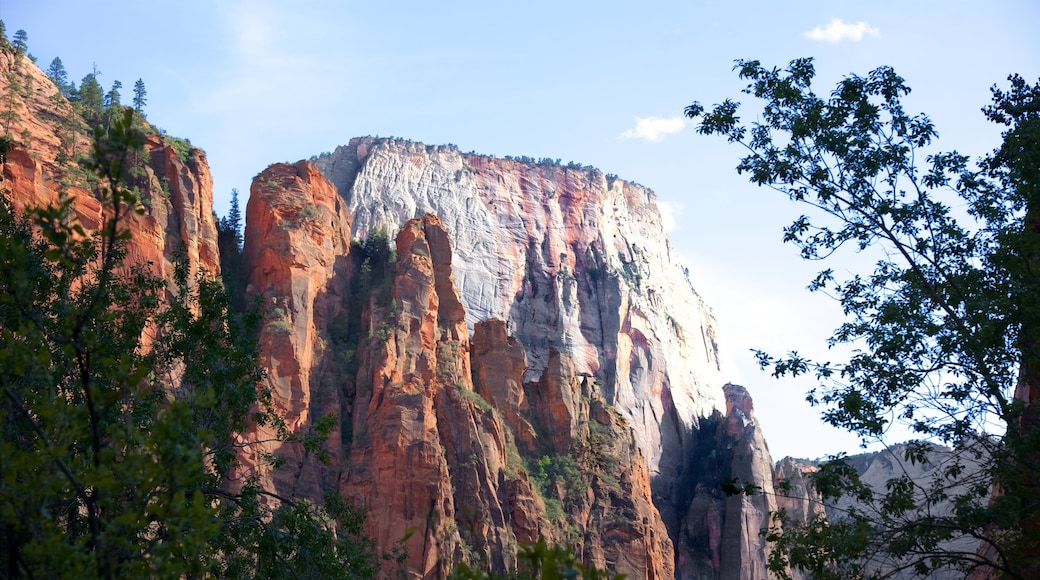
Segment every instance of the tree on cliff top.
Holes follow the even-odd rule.
[[[361,515],[334,496],[320,509],[265,493],[236,460],[253,423],[278,423],[257,386],[263,373],[256,364],[256,316],[232,317],[220,282],[202,276],[192,284],[184,264],[177,269],[174,287],[125,261],[125,218],[139,207],[135,195],[121,186],[130,153],[143,145],[143,137],[135,128],[129,109],[104,132],[98,128],[89,165],[99,178],[99,190],[107,219],[99,231],[91,234],[75,221],[71,199],[16,216],[5,199],[0,206],[0,575],[6,578],[29,577],[118,578],[278,577],[290,572],[305,577],[367,577],[375,572],[371,543],[360,535]]]
[[[147,102],[147,92],[143,80],[139,78],[134,84],[133,93],[134,91],[133,105],[134,109],[139,113],[143,114],[143,109]]]
[[[813,217],[803,216],[785,229],[785,241],[796,244],[805,259],[826,260],[845,245],[879,258],[873,272],[840,279],[832,269],[823,270],[808,288],[836,296],[849,319],[836,330],[829,345],[850,344],[854,352],[844,364],[818,363],[793,353],[780,359],[758,352],[760,362],[777,376],[814,373],[822,384],[807,395],[810,403],[826,405],[825,421],[881,443],[893,418],[911,427],[923,440],[908,446],[903,461],[923,462],[930,441],[952,446],[955,460],[938,467],[934,485],[918,483],[906,476],[890,480],[884,493],[873,492],[839,456],[822,465],[814,483],[825,499],[851,495],[857,501],[842,520],[830,522],[821,517],[801,527],[788,522],[771,530],[774,572],[786,577],[788,564],[823,578],[877,576],[903,571],[923,575],[942,567],[1015,578],[1040,578],[1040,472],[1040,139],[1040,89],[1012,75],[1010,90],[993,89],[993,103],[983,110],[989,119],[1005,127],[1002,146],[972,167],[964,154],[926,152],[937,133],[928,116],[906,114],[901,99],[911,90],[888,66],[842,80],[827,99],[816,95],[810,87],[815,73],[811,59],[799,59],[783,70],[763,68],[758,61],[738,61],[739,76],[749,82],[744,92],[764,101],[759,122],[741,122],[737,103],[729,99],[707,111],[696,101],[685,110],[688,117],[700,119],[699,133],[720,135],[748,149],[736,171],[813,209]],[[953,507],[946,514],[932,509],[947,502]],[[976,461],[983,466],[979,476],[967,467]]]

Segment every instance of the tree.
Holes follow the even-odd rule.
[[[224,285],[231,297],[233,309],[240,311],[245,305],[245,276],[242,252],[242,248],[244,240],[242,234],[242,217],[239,206],[238,189],[232,189],[232,197],[228,214],[218,220],[218,246],[221,258],[221,273]]]
[[[88,74],[81,80],[78,96],[78,102],[80,106],[81,113],[89,123],[95,124],[100,121],[104,107],[104,93],[102,88],[97,79],[97,74],[93,72]]]
[[[14,35],[12,44],[17,52],[22,55],[26,54],[28,48],[27,43],[27,34],[25,30],[19,29]]]
[[[109,92],[105,94],[104,101],[104,107],[108,110],[117,110],[121,108],[119,88],[122,88],[122,84],[119,80],[115,80]]]
[[[12,70],[5,73],[8,84],[3,94],[0,112],[0,120],[3,124],[3,132],[6,138],[10,139],[12,124],[20,122],[21,116],[17,111],[23,106],[21,95],[24,88],[21,77],[16,70]]]
[[[240,448],[253,444],[246,435],[255,422],[278,425],[266,392],[256,390],[263,372],[256,365],[258,315],[230,317],[221,283],[205,277],[191,281],[185,263],[179,266],[172,286],[125,261],[126,216],[138,207],[135,195],[122,187],[128,155],[145,142],[129,110],[105,131],[97,128],[89,165],[100,180],[99,192],[108,217],[99,231],[91,234],[76,222],[70,199],[16,216],[7,202],[0,204],[0,425],[0,566],[4,577],[155,578],[221,577],[274,577],[290,570],[307,577],[364,577],[376,570],[370,543],[360,536],[361,514],[335,496],[320,509],[262,491],[236,461]]]
[[[815,72],[811,59],[799,59],[783,70],[765,68],[757,61],[738,61],[736,68],[748,84],[744,92],[762,100],[761,121],[746,123],[738,117],[739,103],[728,99],[707,111],[695,101],[685,115],[700,119],[699,133],[720,135],[748,150],[736,169],[757,185],[769,187],[812,209],[814,217],[803,216],[785,229],[785,241],[796,244],[805,259],[825,260],[848,246],[878,259],[874,272],[843,279],[827,268],[810,283],[809,290],[829,292],[840,301],[848,320],[837,329],[828,344],[851,344],[854,354],[842,364],[814,362],[794,353],[778,358],[759,352],[759,362],[778,376],[814,373],[822,384],[807,395],[810,402],[826,406],[824,421],[884,444],[887,424],[896,419],[911,427],[922,439],[905,447],[904,462],[924,462],[932,442],[952,447],[952,461],[938,467],[931,485],[900,476],[879,493],[864,485],[840,456],[822,464],[814,485],[827,500],[848,495],[857,500],[840,521],[817,519],[799,527],[775,513],[779,525],[770,531],[774,571],[784,577],[789,564],[823,578],[888,574],[903,571],[924,575],[943,567],[1016,578],[1040,578],[1040,496],[1036,492],[1040,477],[1040,303],[1040,88],[1012,75],[1008,93],[995,88],[986,116],[1007,127],[1002,147],[972,168],[966,155],[931,151],[929,146],[938,133],[926,115],[907,115],[900,100],[911,90],[888,66],[842,80],[827,99],[816,95],[811,86]]]
[[[135,83],[133,91],[134,91],[133,106],[138,113],[142,113],[144,107],[147,103],[147,94],[143,80],[139,78]]]
[[[71,93],[69,92],[70,86],[68,82],[68,75],[59,56],[55,57],[48,68],[46,74],[50,78],[61,94],[68,98]]]

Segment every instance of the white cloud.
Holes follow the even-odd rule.
[[[680,203],[664,201],[659,199],[657,203],[662,220],[662,225],[666,233],[672,232],[678,230],[678,217],[683,213],[684,205]]]
[[[863,21],[853,24],[846,24],[840,19],[832,19],[828,25],[824,26],[819,26],[809,31],[804,32],[803,35],[808,39],[833,43],[838,43],[846,40],[850,40],[856,42],[860,41],[867,35],[875,37],[880,37],[880,30]]]
[[[686,121],[680,116],[676,116],[671,118],[649,117],[644,118],[635,116],[636,126],[623,132],[618,136],[623,139],[632,139],[632,138],[655,142],[661,141],[666,135],[677,133],[683,130],[686,125]]]

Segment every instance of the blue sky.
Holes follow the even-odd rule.
[[[908,110],[928,112],[940,131],[940,147],[978,156],[998,144],[999,133],[978,111],[989,100],[989,87],[1015,72],[1032,81],[1040,77],[1040,4],[1032,0],[973,2],[953,0],[801,1],[492,2],[170,1],[0,0],[0,13],[9,34],[26,29],[29,47],[43,69],[58,55],[76,84],[96,63],[103,88],[122,80],[124,102],[130,101],[134,80],[142,77],[148,90],[148,120],[206,150],[213,171],[217,213],[225,213],[232,187],[248,193],[251,178],[272,162],[293,161],[333,149],[358,135],[396,136],[488,154],[559,158],[595,166],[656,190],[674,245],[689,266],[693,283],[714,309],[733,381],[748,386],[774,456],[814,456],[856,448],[856,439],[818,425],[818,412],[802,402],[809,383],[774,380],[756,368],[747,349],[797,350],[830,358],[821,345],[841,317],[835,304],[803,291],[818,265],[800,263],[795,249],[781,244],[781,228],[802,211],[776,194],[749,185],[733,171],[740,151],[718,139],[698,136],[680,114],[693,99],[709,104],[740,95],[741,84],[731,69],[736,58],[753,58],[775,67],[801,56],[816,57],[819,91],[825,92],[846,73],[865,74],[880,65],[892,65],[914,90],[907,100]],[[838,271],[855,267],[854,259],[833,265]]]

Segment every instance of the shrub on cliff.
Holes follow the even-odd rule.
[[[71,199],[16,216],[8,203],[0,204],[0,568],[4,577],[52,577],[101,578],[276,577],[290,571],[306,577],[370,577],[376,570],[371,543],[360,534],[361,513],[333,497],[320,509],[263,491],[237,459],[254,423],[278,423],[268,406],[268,394],[257,389],[262,373],[256,362],[256,316],[232,317],[221,282],[205,277],[190,281],[185,264],[178,268],[174,287],[124,261],[125,215],[137,209],[137,198],[122,186],[129,154],[144,144],[129,109],[104,131],[97,130],[89,167],[98,175],[107,220],[97,233],[86,232],[75,220]]]
[[[928,485],[904,475],[889,481],[884,493],[874,493],[841,458],[825,463],[813,479],[823,497],[853,496],[857,501],[840,522],[818,518],[801,527],[788,522],[772,531],[774,572],[784,576],[789,563],[822,578],[905,572],[924,576],[942,567],[1016,578],[1040,578],[1040,495],[1040,306],[1040,88],[1012,75],[1008,91],[993,88],[993,103],[983,110],[989,119],[1005,127],[1002,146],[972,167],[967,156],[928,150],[937,133],[928,116],[906,114],[901,100],[910,90],[893,70],[884,66],[863,77],[852,75],[841,81],[828,98],[817,96],[810,88],[815,72],[811,59],[799,59],[784,70],[763,68],[758,61],[738,61],[739,76],[749,82],[744,92],[764,101],[759,122],[741,122],[736,101],[727,100],[706,112],[698,102],[685,109],[690,118],[700,118],[699,133],[721,135],[749,150],[736,169],[752,180],[813,208],[813,217],[803,216],[785,229],[785,240],[798,246],[805,259],[827,259],[846,245],[878,258],[874,272],[842,279],[831,268],[822,271],[809,288],[837,296],[849,320],[831,338],[831,344],[850,344],[856,350],[845,364],[817,363],[795,353],[778,359],[760,352],[760,362],[777,376],[814,373],[823,385],[809,393],[810,402],[826,405],[826,422],[883,443],[889,422],[900,420],[924,439],[953,447],[954,457]],[[930,446],[924,443],[907,445],[903,461],[922,463]],[[932,509],[947,502],[955,507],[947,514]],[[969,466],[977,461],[983,466],[981,478]]]

